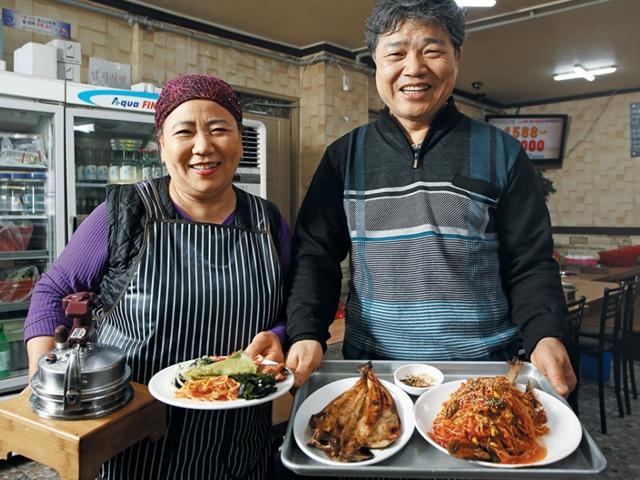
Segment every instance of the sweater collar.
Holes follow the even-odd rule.
[[[456,108],[454,97],[449,97],[446,103],[437,115],[429,129],[427,135],[420,148],[420,157],[460,122],[465,116]],[[389,109],[385,107],[375,124],[378,131],[386,141],[402,151],[406,151],[412,154],[413,150],[400,125],[389,113]]]

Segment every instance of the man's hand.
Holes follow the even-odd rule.
[[[282,363],[285,359],[279,337],[275,333],[268,331],[264,331],[257,334],[245,349],[246,354],[255,359],[256,356],[260,355],[266,359],[271,360],[277,363]]]
[[[298,388],[303,385],[312,373],[319,367],[322,362],[323,356],[323,350],[321,345],[318,341],[312,340],[302,340],[294,343],[288,352],[286,364],[287,368],[294,372],[295,380],[294,387]]]
[[[572,368],[568,354],[563,344],[559,339],[552,337],[545,337],[539,341],[531,354],[531,362],[535,366],[546,376],[555,390],[562,396],[566,398],[569,394],[576,387],[577,380]]]

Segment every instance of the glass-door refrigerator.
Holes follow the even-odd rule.
[[[134,183],[147,178],[159,177],[167,173],[161,164],[154,125],[154,111],[157,93],[129,91],[80,84],[68,83],[66,93],[65,120],[65,137],[66,141],[68,230],[69,236],[95,207],[105,200],[105,186],[114,183]]]
[[[65,245],[65,227],[63,121],[64,82],[0,71],[0,329],[0,397],[23,388],[27,385],[27,353],[24,345],[22,331],[33,287],[41,276]]]

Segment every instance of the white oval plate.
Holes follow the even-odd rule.
[[[251,400],[240,399],[232,400],[199,400],[175,397],[176,388],[174,384],[174,380],[178,371],[188,368],[195,360],[194,359],[169,366],[155,374],[151,379],[148,385],[149,391],[153,397],[162,402],[173,406],[190,409],[207,410],[220,410],[250,407],[269,402],[283,395],[289,391],[293,385],[294,381],[294,376],[287,368],[288,377],[286,380],[276,383],[276,391],[262,398]],[[264,364],[274,364],[276,363],[265,359]]]
[[[560,460],[571,454],[579,446],[582,436],[582,428],[578,419],[570,408],[560,400],[549,394],[538,389],[534,389],[534,394],[545,410],[547,417],[548,434],[541,437],[540,441],[547,451],[547,455],[538,461],[520,464],[505,464],[481,461],[472,461],[477,464],[497,468],[515,468],[546,465]],[[418,398],[414,407],[414,412],[416,427],[420,434],[432,445],[443,452],[449,454],[447,450],[435,442],[428,434],[432,429],[432,425],[444,402],[449,399],[450,395],[458,389],[464,380],[460,380],[439,385],[426,392]]]
[[[401,423],[401,434],[397,441],[385,449],[372,449],[373,458],[359,462],[338,462],[330,459],[320,449],[306,445],[311,438],[311,429],[308,425],[311,415],[318,413],[339,395],[353,386],[361,377],[354,377],[336,381],[322,387],[305,399],[296,412],[293,428],[294,437],[301,450],[311,458],[322,464],[345,467],[359,467],[380,462],[390,457],[396,453],[411,439],[415,426],[413,416],[413,402],[407,394],[395,385],[385,380],[381,380],[394,399]]]

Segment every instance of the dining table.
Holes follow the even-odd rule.
[[[640,274],[640,265],[635,265],[624,267],[613,267],[607,266],[587,267],[577,268],[569,266],[565,266],[561,267],[562,283],[568,283],[576,287],[575,298],[578,299],[583,295],[586,299],[585,303],[586,307],[581,330],[591,332],[597,331],[599,325],[601,301],[604,295],[604,288],[613,289],[619,287],[620,283],[634,278]],[[640,326],[637,321],[634,327],[634,331],[640,331]]]

